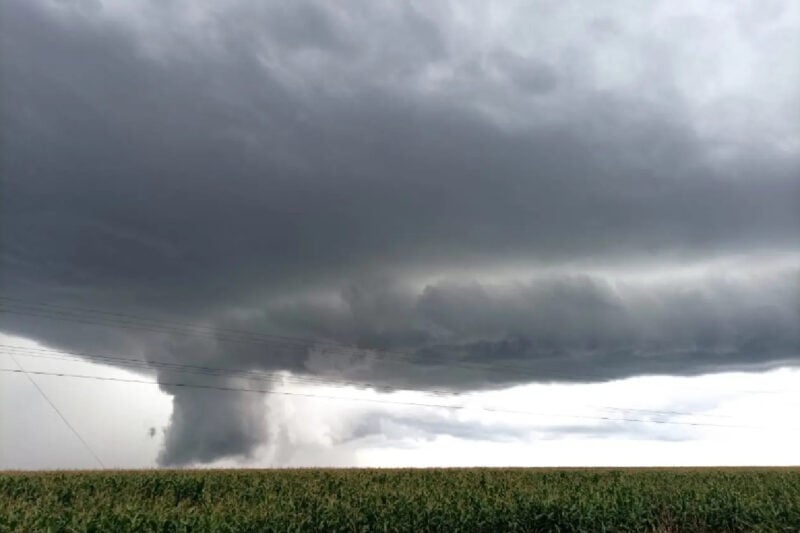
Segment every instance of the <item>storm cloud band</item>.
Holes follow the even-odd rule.
[[[309,338],[306,347],[250,346],[139,331],[73,325],[6,313],[2,329],[75,351],[107,351],[150,359],[280,370],[417,388],[468,390],[534,380],[607,379],[654,372],[683,374],[796,362],[800,351],[800,178],[798,68],[794,63],[800,14],[788,3],[720,12],[718,3],[672,9],[660,4],[634,14],[620,5],[578,10],[542,2],[529,7],[365,3],[347,10],[308,1],[287,6],[249,1],[184,3],[10,1],[3,4],[1,41],[2,291],[7,296]],[[256,405],[233,397],[203,408],[209,400],[171,389],[176,405],[162,460],[172,464],[247,453],[265,437]],[[376,349],[412,353],[416,364],[396,365],[367,356]],[[334,341],[359,347],[355,354],[318,348],[312,341]],[[627,282],[635,272],[662,272],[649,282]],[[526,372],[498,372],[502,365],[528,367]],[[701,274],[680,276],[686,266],[700,265]],[[488,16],[497,25],[474,38]]]

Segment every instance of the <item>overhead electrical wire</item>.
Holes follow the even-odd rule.
[[[112,356],[72,351],[53,350],[4,344],[0,344],[0,349],[13,352],[28,357],[67,360],[75,362],[86,362],[87,359],[96,362],[158,370],[206,375],[213,377],[227,377],[263,381],[285,381],[286,378],[308,384],[352,386],[386,391],[409,390],[390,386],[371,383],[366,381],[351,381],[331,378],[297,375],[286,376],[278,372],[259,371],[168,362],[150,359],[142,359]],[[456,391],[428,390],[435,394],[460,394]]]
[[[502,372],[512,372],[514,376],[529,376],[534,379],[541,379],[543,375],[534,368],[500,363],[483,363],[459,360],[445,359],[443,354],[429,351],[423,356],[413,353],[362,348],[330,341],[321,341],[209,326],[192,325],[185,322],[149,319],[135,315],[37,302],[22,303],[21,299],[0,295],[0,312],[102,326],[150,331],[158,333],[170,333],[219,341],[272,346],[290,346],[307,348],[328,347],[331,354],[357,356],[367,360],[403,364],[436,365],[475,371]],[[549,377],[561,377],[575,382],[575,374],[548,370],[545,374]],[[581,370],[581,377],[609,380],[609,376]],[[752,390],[739,392],[753,394],[771,394],[781,391]],[[227,331],[248,337],[239,337],[214,333]],[[108,318],[118,316],[127,319]]]
[[[106,466],[99,456],[82,436],[50,398],[33,378],[30,373],[37,374],[39,372],[31,372],[25,369],[13,355],[9,354],[14,363],[20,368],[14,372],[20,372],[24,374],[30,382],[58,416],[66,426],[75,436],[98,464],[105,470]]]
[[[30,374],[69,378],[165,386],[170,387],[181,387],[223,391],[257,393],[267,395],[276,395],[366,403],[460,410],[470,410],[504,414],[535,416],[630,423],[655,424],[733,429],[770,430],[788,431],[792,432],[800,431],[800,428],[790,427],[773,428],[761,426],[739,425],[637,418],[600,416],[504,409],[457,404],[439,404],[371,398],[359,398],[317,394],[289,391],[280,391],[269,389],[260,389],[160,381],[161,382],[133,379],[57,372],[37,371],[26,371]],[[0,368],[0,372],[23,373],[20,369]]]
[[[321,340],[272,334],[213,326],[207,326],[165,319],[152,319],[137,315],[80,307],[67,306],[42,302],[27,302],[21,299],[0,295],[0,311],[10,312],[16,314],[78,322],[93,325],[103,325],[133,328],[157,332],[172,333],[203,338],[209,338],[217,341],[276,345],[280,344],[307,347],[326,347],[337,350],[332,353],[343,354],[357,354],[363,357],[389,361],[400,360],[427,364],[439,362],[451,366],[465,366],[486,369],[492,371],[508,370],[514,372],[532,369],[515,365],[446,359],[444,354],[432,350],[442,347],[429,346],[424,354],[402,351],[359,347],[329,340]],[[11,302],[11,306],[17,306],[17,310],[5,308],[4,300]],[[592,376],[607,379],[608,377],[595,374],[583,373],[588,377]],[[562,373],[567,378],[574,379],[574,375]]]
[[[105,362],[114,365],[181,373],[202,375],[212,377],[227,377],[282,384],[286,382],[305,385],[370,388],[380,392],[416,392],[441,396],[449,396],[458,397],[464,394],[459,391],[448,391],[433,389],[417,389],[377,384],[366,382],[281,374],[273,372],[238,370],[147,360],[74,352],[63,352],[40,348],[21,347],[12,345],[0,344],[0,353],[13,353],[26,357],[65,360],[72,362],[83,362],[87,359],[97,362]],[[660,415],[712,418],[735,418],[729,415],[695,413],[673,410],[661,410],[599,405],[592,405],[588,407],[604,410],[631,412]],[[51,354],[67,353],[81,358],[52,355]],[[226,376],[225,372],[233,375]]]
[[[19,369],[0,368],[2,372],[23,373],[98,463],[103,468],[102,461],[33,379],[31,374],[70,378],[191,388],[222,391],[232,391],[335,400],[458,410],[477,410],[496,413],[630,423],[648,423],[703,427],[745,429],[773,429],[755,426],[640,418],[583,415],[512,410],[457,404],[439,404],[368,398],[356,398],[296,392],[179,382],[151,381],[88,375],[26,370],[13,355],[81,361],[87,359],[119,366],[128,366],[161,371],[203,375],[209,377],[243,379],[283,384],[287,381],[310,385],[340,387],[344,386],[367,387],[382,392],[412,391],[430,394],[459,396],[458,391],[423,390],[307,376],[286,375],[270,372],[195,365],[104,355],[60,351],[0,344],[5,354],[10,356]],[[77,307],[71,307],[39,302],[35,303],[0,295],[0,312],[111,327],[130,328],[148,331],[193,336],[217,341],[267,345],[278,345],[308,348],[315,347],[327,348],[337,355],[358,355],[365,358],[410,364],[432,364],[431,359],[443,354],[426,352],[424,359],[415,353],[365,349],[335,342],[304,339],[174,321],[155,320],[128,314]],[[724,415],[711,415],[678,411],[601,406],[593,405],[592,409],[661,416],[732,418]],[[531,373],[533,369],[515,366],[446,360],[443,365],[492,371],[509,371]],[[772,393],[781,391],[743,391],[753,393]],[[800,431],[800,428],[779,428],[788,431]],[[63,357],[64,353],[81,358]],[[608,376],[597,376],[604,380]]]

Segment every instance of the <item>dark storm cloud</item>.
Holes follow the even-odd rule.
[[[454,28],[455,13],[405,4],[365,4],[349,12],[310,2],[282,6],[245,2],[166,7],[145,3],[130,17],[109,15],[102,3],[7,2],[2,6],[2,293],[30,300],[57,301],[211,325],[245,328],[417,353],[418,365],[394,364],[318,346],[241,343],[73,324],[6,313],[3,329],[72,350],[113,352],[147,359],[337,375],[391,385],[466,389],[539,379],[602,379],[652,372],[688,373],[796,360],[798,353],[798,272],[744,286],[708,285],[616,290],[599,277],[557,276],[510,285],[446,281],[413,287],[412,278],[468,265],[478,270],[517,264],[545,267],[676,263],[758,251],[796,253],[800,218],[800,186],[797,150],[777,148],[759,139],[735,139],[721,148],[699,134],[697,112],[678,89],[673,57],[657,46],[647,47],[647,76],[611,90],[597,85],[585,56],[628,37],[614,17],[587,23],[587,40],[551,54],[522,53],[496,43],[474,51]],[[163,385],[176,402],[162,462],[173,464],[247,453],[265,436],[255,399],[234,393],[215,399]],[[486,368],[498,360],[532,368],[524,373]]]
[[[732,368],[763,367],[796,359],[800,342],[800,309],[797,284],[800,270],[795,269],[754,281],[707,279],[667,283],[611,283],[601,278],[585,276],[552,276],[505,284],[449,283],[429,285],[417,293],[397,287],[371,285],[344,290],[339,300],[282,302],[268,311],[273,327],[296,334],[302,332],[352,345],[394,351],[416,351],[415,364],[423,369],[417,374],[394,362],[400,354],[389,354],[364,366],[352,365],[341,372],[361,380],[389,373],[397,384],[455,387],[477,387],[535,379],[554,380],[600,380],[647,373],[691,374]],[[319,373],[327,368],[311,359],[311,369]],[[336,350],[322,347],[331,357],[336,357]]]

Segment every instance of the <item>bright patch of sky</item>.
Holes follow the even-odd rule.
[[[800,425],[793,414],[800,408],[800,368],[780,368],[766,372],[710,374],[692,377],[644,376],[598,384],[538,384],[452,396],[408,391],[385,393],[355,387],[300,384],[287,373],[283,383],[263,398],[268,408],[270,440],[250,457],[219,460],[206,466],[298,467],[303,466],[419,467],[428,466],[647,466],[694,465],[788,465],[800,463],[800,449],[794,445],[800,436]],[[109,468],[154,468],[171,410],[171,398],[153,385],[31,374],[37,383]],[[0,376],[0,469],[97,468],[95,461],[23,374],[2,372]],[[64,353],[61,360],[13,354],[26,371],[144,380],[151,377],[118,368],[77,360]],[[0,334],[2,344],[36,348],[36,342]],[[7,349],[0,352],[1,368],[17,368]],[[453,405],[465,408],[429,407],[409,404]],[[243,380],[241,387],[257,388],[257,384]],[[229,394],[224,391],[207,390],[207,394]]]

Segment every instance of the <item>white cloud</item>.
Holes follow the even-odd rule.
[[[282,433],[282,441],[262,451],[258,464],[274,466],[340,465],[344,456],[352,466],[418,466],[699,465],[798,464],[800,453],[792,444],[800,434],[800,425],[792,420],[800,398],[796,385],[800,370],[785,368],[763,373],[728,373],[690,377],[641,377],[601,384],[566,385],[560,384],[519,386],[508,390],[463,395],[455,400],[412,392],[383,394],[367,391],[285,386],[282,391],[387,401],[469,405],[476,409],[455,410],[424,408],[405,405],[382,405],[327,399],[270,397],[272,431]],[[372,433],[358,436],[359,422],[377,420]],[[630,419],[667,421],[675,424],[637,423]],[[530,411],[539,414],[525,416],[518,411]],[[601,420],[599,416],[629,421]],[[486,407],[496,409],[490,412],[479,410]],[[276,452],[275,445],[286,447]]]

